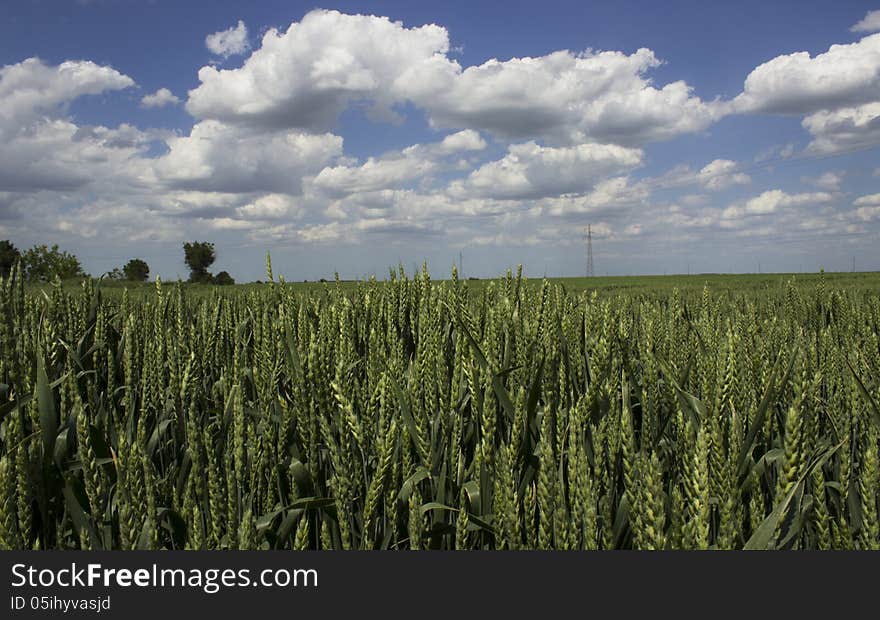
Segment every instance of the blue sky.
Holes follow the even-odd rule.
[[[409,269],[425,260],[439,277],[463,254],[466,275],[491,276],[522,262],[528,275],[580,275],[584,269],[583,227],[592,225],[597,274],[819,270],[880,269],[880,33],[880,5],[862,2],[613,2],[470,3],[354,2],[317,5],[292,2],[189,2],[118,0],[7,2],[0,32],[0,235],[23,249],[37,242],[57,243],[79,256],[94,275],[141,256],[165,279],[186,275],[180,244],[189,239],[213,240],[217,249],[216,270],[226,269],[241,281],[262,278],[265,251],[271,251],[276,271],[293,280],[384,274],[400,261]]]

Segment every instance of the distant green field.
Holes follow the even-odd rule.
[[[550,281],[563,285],[570,292],[579,292],[584,290],[615,291],[627,290],[632,292],[657,291],[670,290],[674,288],[685,289],[703,288],[707,284],[714,292],[731,291],[751,291],[763,289],[781,290],[788,281],[793,281],[802,286],[813,286],[823,277],[827,286],[838,288],[848,288],[877,290],[880,286],[880,272],[841,272],[835,273],[718,274],[675,275],[663,276],[618,276],[583,278],[554,278]]]
[[[612,293],[667,293],[676,288],[684,292],[701,289],[707,285],[714,293],[733,292],[748,292],[760,290],[781,290],[787,282],[792,281],[803,287],[814,286],[822,277],[829,287],[874,291],[880,290],[880,272],[829,272],[824,274],[816,273],[720,274],[710,274],[647,276],[612,276],[547,278],[551,284],[561,285],[568,293],[578,294],[584,291],[597,291],[601,294]],[[332,278],[325,281],[285,282],[286,286],[297,292],[335,291],[337,286],[344,291],[354,290],[364,281],[342,280],[337,284]],[[214,291],[238,292],[256,290],[265,287],[267,283],[257,282],[224,287],[212,285],[183,283],[191,294],[209,294]],[[138,283],[103,280],[100,289],[111,294],[128,288],[130,294],[154,294],[156,282]],[[467,287],[477,292],[499,278],[466,279]],[[81,281],[64,281],[64,291],[71,291],[81,288]],[[540,286],[542,278],[525,279],[526,286]],[[442,282],[448,276],[436,277],[432,274],[433,282]],[[174,285],[177,281],[165,281],[164,285]],[[49,284],[31,286],[48,289]],[[387,275],[377,279],[386,281]],[[413,274],[406,274],[410,279]]]

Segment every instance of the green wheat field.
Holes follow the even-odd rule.
[[[16,272],[0,284],[0,541],[6,549],[457,549],[877,549],[880,545],[878,514],[880,409],[880,274],[721,275],[534,280],[510,272],[494,280],[432,280],[427,271],[406,274],[401,268],[381,280],[295,284],[279,282],[227,287],[171,283],[125,286],[94,281],[27,287]]]

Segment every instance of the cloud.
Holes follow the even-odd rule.
[[[301,193],[302,177],[307,174],[314,174],[342,152],[342,138],[331,134],[309,134],[293,131],[256,132],[215,121],[202,121],[195,125],[188,136],[168,138],[169,152],[155,161],[153,171],[160,182],[174,188],[241,193],[258,191],[293,194]]]
[[[239,217],[249,220],[299,219],[305,213],[300,200],[285,194],[266,194],[236,209],[236,213]]]
[[[745,205],[745,209],[746,213],[755,214],[764,214],[774,212],[781,208],[794,207],[802,206],[811,204],[826,203],[833,199],[833,195],[827,192],[823,192],[792,194],[788,194],[780,190],[770,190],[764,192],[758,196],[747,201]]]
[[[52,212],[52,224],[50,229],[63,233],[68,240],[72,235],[87,239],[98,238],[108,245],[123,240],[127,243],[146,241],[170,241],[179,239],[182,231],[179,223],[163,218],[158,217],[146,207],[148,203],[131,194],[121,198],[106,194],[93,200],[87,200],[73,209]],[[41,237],[49,231],[41,231]]]
[[[723,219],[730,220],[752,215],[766,215],[775,213],[784,209],[827,204],[835,200],[835,195],[827,192],[821,192],[790,194],[778,189],[766,191],[742,204],[727,207],[722,214]]]
[[[350,194],[332,202],[325,211],[326,216],[335,220],[355,222],[361,219],[369,219],[386,218],[396,216],[412,218],[417,216],[423,219],[435,219],[440,213],[459,213],[459,209],[454,208],[448,198],[441,193],[425,194],[409,189],[381,189]]]
[[[873,194],[860,197],[854,201],[853,205],[858,208],[853,211],[853,216],[858,220],[866,222],[876,220],[880,220],[880,194]]]
[[[482,150],[486,148],[486,142],[477,133],[469,129],[446,136],[440,143],[423,145],[417,144],[406,148],[399,152],[390,153],[378,158],[370,157],[362,165],[341,165],[324,169],[314,178],[314,185],[330,195],[340,196],[345,194],[357,192],[368,192],[401,186],[419,179],[426,180],[427,175],[442,168],[441,159],[458,153]]]
[[[73,166],[70,155],[77,157],[81,145],[73,142],[78,128],[71,123],[60,120],[43,122],[33,127],[26,133],[22,132],[7,139],[0,143],[0,158],[4,163],[0,168],[0,190],[14,191],[63,190],[70,190],[78,188],[89,182],[90,178],[87,170]]]
[[[801,181],[807,184],[830,191],[838,191],[846,173],[840,172],[828,171],[817,177],[801,177]]]
[[[507,155],[502,159],[485,164],[471,173],[466,180],[453,184],[449,191],[455,196],[472,196],[502,199],[527,199],[590,191],[603,179],[632,169],[641,164],[644,154],[642,150],[607,144],[586,144],[570,147],[550,147],[540,146],[533,141],[509,146]]]
[[[307,226],[294,231],[287,227],[279,227],[273,231],[276,235],[285,237],[294,234],[303,241],[315,243],[343,241],[347,230],[338,222],[330,222],[330,223]]]
[[[768,113],[788,115],[803,115],[802,125],[811,135],[812,139],[806,150],[806,154],[827,155],[870,147],[880,143],[880,33],[867,36],[854,43],[833,45],[825,52],[812,57],[806,51],[778,56],[754,69],[746,78],[743,92],[727,105],[731,112],[748,113]],[[879,11],[869,13],[865,22],[874,15],[880,16]]]
[[[565,227],[541,225],[531,228],[528,232],[516,229],[497,232],[490,231],[486,234],[478,234],[469,240],[469,245],[480,246],[511,247],[531,247],[545,245],[551,245],[556,247],[569,246],[575,243],[582,243],[580,231]],[[595,223],[592,228],[593,237],[597,239],[610,237],[611,233],[610,227],[604,223]]]
[[[83,187],[109,175],[120,181],[130,177],[130,161],[145,149],[150,136],[128,124],[114,129],[98,126],[79,127],[66,116],[69,103],[81,97],[119,90],[134,86],[134,80],[109,67],[100,66],[88,61],[67,61],[53,67],[34,57],[0,68],[0,162],[0,191],[35,192],[43,190],[68,191]]]
[[[0,70],[0,132],[8,133],[47,115],[56,116],[63,113],[63,106],[80,97],[128,88],[136,85],[133,79],[107,66],[101,66],[89,61],[67,61],[55,66],[46,65],[40,58],[29,58],[19,63],[3,66]]]
[[[644,74],[662,63],[651,50],[643,48],[629,55],[614,51],[573,53],[569,51],[559,51],[540,57],[515,58],[505,61],[495,59],[463,69],[455,62],[435,63],[435,72],[414,75],[405,84],[407,97],[428,111],[432,124],[441,127],[468,127],[488,131],[505,140],[536,138],[567,144],[595,141],[634,145],[703,130],[721,115],[722,109],[716,102],[704,103],[684,81],[675,81],[657,89]]]
[[[796,115],[812,114],[824,110],[855,106],[878,100],[880,89],[880,33],[863,38],[855,43],[830,46],[827,52],[811,57],[807,51],[778,56],[756,67],[746,78],[743,91],[732,103],[732,110],[739,112],[759,112]]]
[[[854,206],[880,206],[880,194],[873,194],[860,197],[853,202]]]
[[[160,108],[169,105],[177,105],[181,100],[176,96],[167,88],[161,88],[151,94],[145,95],[141,100],[142,107],[147,108]]]
[[[224,192],[168,189],[160,191],[161,185],[156,182],[149,187],[157,189],[152,194],[158,197],[150,207],[152,211],[180,219],[193,218],[229,217],[235,215],[236,208],[251,200],[255,196]]]
[[[258,226],[258,223],[241,219],[236,219],[224,217],[220,217],[204,221],[210,227],[217,230],[249,230]]]
[[[738,171],[738,164],[734,161],[723,159],[716,159],[711,162],[702,168],[697,176],[698,181],[702,183],[707,189],[714,191],[719,191],[734,185],[746,185],[750,183],[751,179],[747,174]]]
[[[249,234],[250,239],[262,241],[287,242],[317,244],[347,244],[367,240],[391,244],[397,243],[404,239],[420,238],[443,235],[443,230],[436,225],[402,218],[380,218],[368,220],[362,220],[352,223],[333,222],[300,226],[285,224],[254,229]]]
[[[798,147],[796,143],[788,143],[786,144],[777,144],[763,150],[755,156],[754,161],[758,163],[768,162],[775,159],[784,160],[791,158],[798,151]]]
[[[855,217],[861,221],[868,222],[876,220],[880,220],[880,205],[876,206],[867,206],[858,208],[854,212]]]
[[[375,218],[377,219],[361,220],[356,225],[358,230],[370,235],[391,235],[396,237],[402,235],[430,236],[442,234],[442,230],[434,223],[430,223],[411,219],[391,218]]]
[[[314,179],[315,185],[333,195],[339,195],[357,192],[368,192],[398,186],[422,177],[431,172],[435,167],[435,163],[428,159],[403,155],[380,158],[369,157],[361,166],[340,166],[324,168]]]
[[[829,154],[869,147],[880,143],[880,101],[855,107],[843,108],[831,111],[821,111],[806,117],[802,122],[803,127],[809,131],[813,138],[807,148],[808,153]]]
[[[698,185],[710,191],[721,191],[735,185],[746,185],[751,183],[751,176],[741,171],[739,163],[726,159],[715,159],[696,171],[685,165],[678,165],[659,177],[643,180],[654,187],[667,189],[694,185]],[[705,196],[699,198],[705,202]]]
[[[717,226],[719,213],[719,209],[707,208],[701,208],[696,210],[683,208],[676,203],[662,209],[657,215],[657,222],[665,228],[677,230],[686,229],[699,229],[710,230]]]
[[[627,219],[640,218],[643,225],[640,236],[645,240],[662,239],[666,242],[687,243],[689,248],[702,247],[708,256],[717,254],[720,244],[733,243],[740,249],[747,248],[765,251],[769,250],[768,239],[772,239],[774,244],[803,240],[805,235],[812,237],[818,234],[824,237],[859,234],[865,230],[853,221],[858,219],[856,212],[839,209],[841,194],[833,192],[810,192],[790,193],[777,189],[764,191],[748,199],[734,202],[725,207],[690,205],[678,200],[670,204],[646,204],[638,211],[630,211]]]
[[[54,222],[49,230],[65,236],[91,237],[112,234],[114,239],[143,240],[169,240],[204,228],[227,233],[242,232],[255,239],[262,227],[277,237],[290,227],[289,237],[308,243],[330,230],[322,222],[336,201],[321,194],[313,178],[322,170],[346,167],[340,136],[293,129],[271,129],[211,120],[198,121],[185,136],[121,125],[117,128],[79,125],[66,116],[66,104],[79,96],[134,85],[133,80],[89,63],[82,64],[81,81],[72,80],[68,68],[52,67],[32,60],[21,67],[4,67],[2,84],[9,96],[0,101],[4,113],[0,130],[12,132],[0,145],[0,186],[4,222],[16,222],[15,226],[33,226],[38,219]],[[475,208],[466,200],[461,207],[444,198],[427,197],[411,192],[392,192],[390,208],[383,209],[380,194],[359,186],[357,196],[338,204],[341,212],[348,208],[354,216],[345,222],[345,238],[369,236],[422,236],[438,232],[436,215],[422,221],[411,220],[412,214],[431,214],[431,202],[447,212]],[[436,143],[414,145],[381,159],[381,168],[398,159],[452,171],[463,159],[486,148],[486,143],[477,131],[466,130],[448,135]],[[33,114],[32,106],[18,105],[28,93],[16,91],[27,82],[40,97],[41,115]],[[157,156],[148,154],[156,140],[165,142],[167,153]],[[348,165],[357,177],[370,167]],[[308,219],[296,228],[289,221]],[[22,67],[35,75],[23,75]]]
[[[644,184],[630,184],[626,177],[616,177],[598,182],[593,190],[583,195],[577,196],[563,196],[546,198],[540,201],[538,207],[538,214],[545,214],[558,217],[578,216],[589,213],[625,212],[629,208],[645,204],[650,192]]]
[[[705,205],[708,201],[708,196],[704,194],[686,194],[679,197],[678,201],[682,204],[689,207],[701,206]]]
[[[407,28],[384,17],[342,14],[335,11],[316,10],[305,15],[300,22],[293,22],[285,33],[272,29],[264,34],[260,48],[253,52],[240,68],[227,70],[203,67],[198,74],[201,84],[189,93],[186,109],[198,118],[275,128],[298,128],[321,132],[331,128],[338,114],[352,102],[368,100],[377,108],[386,109],[402,99],[400,86],[416,76],[429,76],[436,73],[435,66],[449,63],[444,54],[450,48],[446,29],[435,25]]]
[[[237,26],[207,35],[205,42],[206,47],[214,54],[226,58],[233,55],[240,55],[245,53],[249,48],[247,27],[243,21],[239,19]]]
[[[327,131],[347,106],[361,102],[373,118],[398,118],[394,106],[409,102],[426,111],[435,128],[484,130],[506,140],[540,139],[567,145],[593,141],[634,145],[703,130],[725,113],[719,102],[703,102],[683,80],[657,88],[645,74],[662,63],[651,50],[642,48],[630,55],[613,51],[573,53],[565,50],[534,58],[491,59],[481,65],[463,68],[451,57],[447,29],[433,24],[410,28],[383,17],[344,14],[316,9],[283,32],[268,30],[259,46],[240,68],[223,70],[208,66],[199,70],[200,85],[188,93],[187,110],[198,118],[220,120],[231,124]]]
[[[850,28],[850,31],[855,32],[875,32],[880,31],[880,10],[873,10],[866,13],[865,17]]]
[[[456,133],[446,136],[436,148],[437,152],[444,155],[468,151],[479,151],[485,149],[487,145],[478,132],[471,130],[463,130]]]

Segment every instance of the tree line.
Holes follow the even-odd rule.
[[[0,277],[7,278],[18,263],[24,278],[34,282],[48,282],[57,279],[63,280],[89,277],[83,269],[79,260],[74,254],[60,250],[57,244],[50,246],[38,244],[21,253],[10,240],[0,240]],[[201,241],[183,243],[184,261],[190,270],[189,283],[228,285],[236,283],[226,270],[214,275],[208,270],[216,259],[216,252],[213,243]],[[149,278],[150,269],[147,262],[140,258],[132,258],[122,268],[117,267],[106,273],[107,279],[137,282],[146,282]]]

